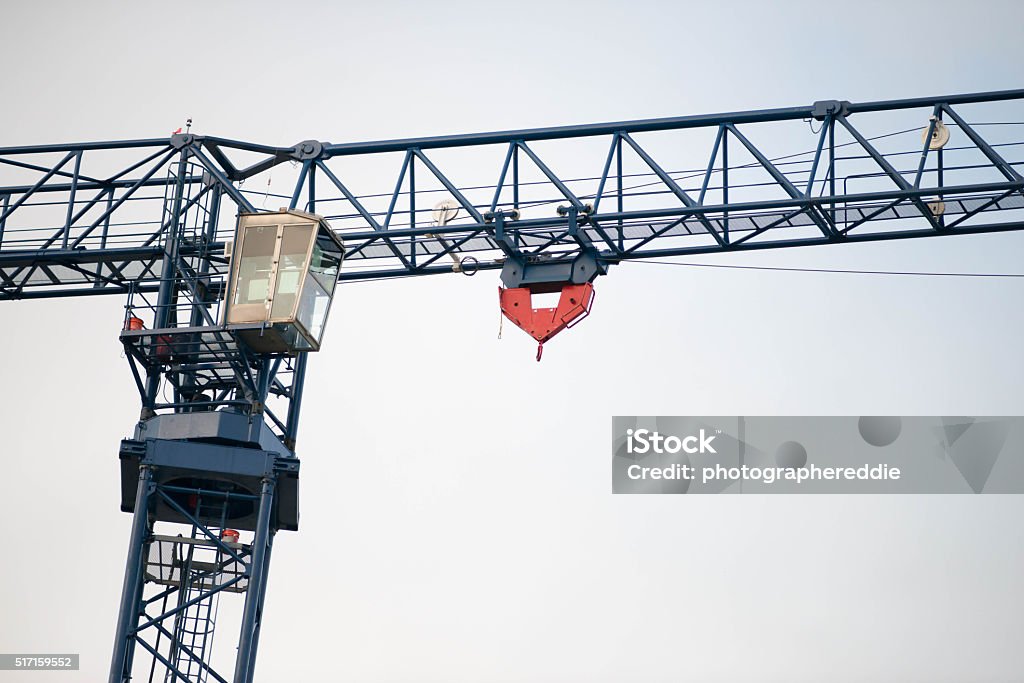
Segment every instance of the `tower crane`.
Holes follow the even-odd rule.
[[[1024,229],[1024,89],[863,103],[829,100],[798,107],[475,134],[332,144],[314,139],[279,147],[181,131],[161,138],[0,148],[0,300],[116,295],[126,300],[119,336],[142,406],[132,434],[120,444],[121,510],[133,515],[109,680],[252,682],[263,619],[269,566],[276,532],[298,530],[299,462],[296,445],[308,353],[319,351],[335,288],[353,281],[500,270],[499,308],[541,345],[584,318],[594,302],[594,281],[627,260],[1008,231]],[[219,598],[240,595],[243,611],[232,673],[216,671],[210,659]],[[275,168],[295,174],[290,194],[272,194],[260,184]],[[355,186],[387,177],[391,191],[363,195]],[[570,164],[593,169],[584,177],[560,175],[553,168]],[[536,305],[544,295],[558,297],[550,307]],[[472,167],[473,184],[455,181]],[[779,149],[805,138],[805,148]]]

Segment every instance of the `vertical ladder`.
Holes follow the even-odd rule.
[[[176,616],[174,630],[176,645],[172,651],[174,667],[194,683],[205,683],[208,679],[208,671],[202,664],[209,666],[219,601],[219,592],[204,598],[186,608]],[[206,572],[190,570],[187,581],[180,593],[181,605],[199,597],[212,577]],[[171,670],[167,670],[164,683],[174,683],[178,680]],[[190,546],[190,554],[195,550]]]

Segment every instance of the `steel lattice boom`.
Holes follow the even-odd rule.
[[[0,149],[0,299],[156,291],[171,213],[167,202],[177,184],[184,189],[179,221],[190,226],[177,255],[217,259],[234,226],[225,218],[268,198],[259,181],[275,168],[292,162],[295,179],[291,195],[272,197],[272,209],[282,204],[325,214],[351,248],[342,280],[446,273],[468,256],[467,269],[500,268],[507,257],[566,260],[585,250],[607,264],[636,258],[1019,229],[1022,127],[995,130],[985,126],[991,116],[1024,120],[1024,90],[858,104],[828,100],[804,107],[592,125],[337,145],[310,140],[285,149],[184,133],[161,139]],[[952,142],[944,149],[930,149],[919,134],[938,126],[953,130]],[[456,202],[460,216],[444,225],[435,225],[430,212],[442,198]],[[780,155],[773,150],[780,131],[802,133],[808,144]],[[903,136],[874,136],[878,121],[910,122]],[[368,195],[358,193],[368,176],[386,182],[394,190]],[[582,177],[558,175],[550,158],[579,170],[594,161]],[[453,170],[475,168],[472,187],[457,183]]]

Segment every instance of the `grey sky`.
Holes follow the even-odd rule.
[[[637,264],[620,266],[600,282],[591,319],[552,342],[537,365],[532,341],[508,323],[499,342],[495,274],[342,285],[321,352],[311,359],[298,451],[303,463],[301,532],[277,536],[257,680],[434,681],[1020,680],[1024,547],[1020,497],[706,497],[610,495],[608,440],[612,414],[1022,414],[1022,281],[927,279],[692,269]],[[810,104],[823,98],[866,100],[1019,87],[1023,54],[1018,3],[636,3],[6,3],[0,14],[0,60],[5,66],[0,145],[164,136],[192,116],[197,132],[281,145],[312,137],[336,142]],[[135,389],[116,339],[124,301],[113,299],[0,304],[5,475],[0,480],[4,551],[0,566],[0,651],[81,652],[82,672],[32,676],[39,681],[101,680],[108,666],[130,518],[118,511],[117,447],[139,414]],[[710,262],[861,268],[1020,272],[1024,236],[1010,234],[797,250],[704,259]],[[218,656],[230,658],[235,633],[220,632]]]

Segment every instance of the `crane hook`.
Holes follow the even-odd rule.
[[[573,327],[589,315],[594,299],[594,289],[591,282],[581,284],[562,283],[558,304],[555,308],[533,308],[531,299],[534,292],[528,287],[510,288],[499,287],[499,302],[503,315],[538,341],[536,360],[541,361],[544,344],[561,331]]]

